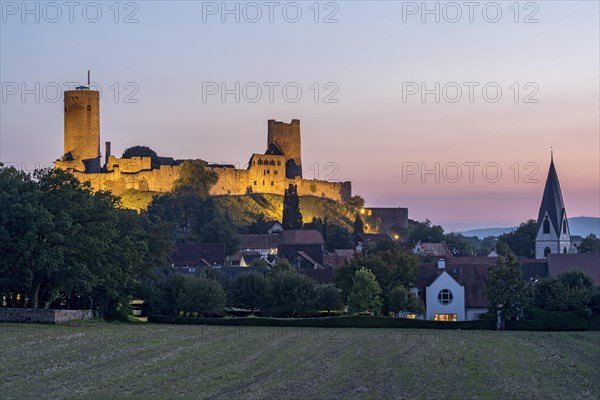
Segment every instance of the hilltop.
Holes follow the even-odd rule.
[[[263,214],[266,220],[281,220],[283,211],[283,195],[255,193],[246,195],[217,195],[211,197],[223,214],[227,213],[232,222],[239,226],[246,226],[256,221],[259,215]],[[327,217],[329,222],[340,226],[351,231],[355,215],[355,211],[346,204],[329,199],[315,196],[300,196],[300,208],[305,223],[312,221],[313,217],[323,218]],[[144,192],[129,190],[120,197],[124,207],[139,210],[145,209],[157,192]]]

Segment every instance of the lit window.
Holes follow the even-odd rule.
[[[437,321],[444,321],[448,322],[452,321],[456,321],[456,314],[454,313],[452,314],[434,314],[434,320]]]
[[[442,289],[438,294],[438,300],[441,304],[446,305],[451,303],[453,299],[453,295],[451,291],[447,289]]]
[[[406,317],[408,319],[416,319],[417,317],[417,315],[413,313],[409,314],[407,314]]]

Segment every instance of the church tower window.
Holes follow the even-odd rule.
[[[548,217],[549,216],[546,216],[543,222],[543,233],[545,234],[549,234],[550,232],[550,223]]]

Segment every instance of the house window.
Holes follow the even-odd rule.
[[[566,224],[566,220],[564,220],[563,223],[563,234],[566,234],[567,232]]]
[[[543,233],[545,234],[549,234],[550,232],[550,223],[548,219],[548,216],[546,216],[543,222]]]
[[[434,320],[437,321],[445,321],[447,322],[452,321],[456,321],[456,314],[454,313],[452,314],[434,314]]]
[[[417,315],[413,313],[408,313],[410,314],[406,314],[406,318],[409,319],[416,319],[417,317]]]
[[[547,246],[544,250],[544,256],[546,259],[551,252],[551,249],[548,247]]]
[[[447,289],[442,289],[438,294],[438,300],[441,304],[446,305],[451,303],[453,299],[453,295],[451,291]]]

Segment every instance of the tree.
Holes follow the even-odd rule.
[[[137,145],[127,148],[123,153],[122,158],[143,157],[151,157],[151,164],[153,168],[160,168],[160,160],[156,152],[150,148],[146,146]]]
[[[381,289],[373,273],[366,268],[362,267],[360,270],[356,271],[353,281],[353,285],[348,298],[348,305],[350,313],[370,312],[377,315],[380,311],[382,306],[381,293]]]
[[[399,285],[407,287],[415,281],[419,259],[415,254],[399,249],[392,250],[369,254],[357,254],[346,264],[336,270],[334,277],[334,281],[337,287],[341,289],[343,299],[349,296],[353,283],[354,277],[357,271],[364,267],[370,270],[375,276],[382,290],[383,308],[385,314],[389,309],[389,295],[391,291],[395,286]]]
[[[267,275],[268,289],[268,294],[261,308],[266,315],[278,317],[300,317],[308,315],[315,311],[315,286],[314,281],[307,276],[286,268],[272,271]]]
[[[525,293],[525,283],[522,277],[522,272],[518,262],[514,256],[499,257],[497,263],[489,269],[488,276],[485,286],[485,293],[490,303],[490,311],[497,313],[499,321],[498,328],[500,328],[501,321],[511,318],[517,318],[522,316],[526,300]]]
[[[355,219],[353,225],[353,233],[354,235],[362,233],[364,233],[364,222],[361,217],[358,213],[355,215]]]
[[[238,250],[240,243],[239,237],[238,236],[229,222],[223,218],[216,218],[211,221],[199,229],[196,239],[205,243],[225,243],[225,251],[227,255],[232,255]]]
[[[496,252],[499,256],[506,257],[512,256],[513,257],[515,256],[511,249],[507,244],[500,240],[496,240],[496,246],[495,248]]]
[[[283,208],[283,214],[282,225],[284,229],[292,230],[297,229],[302,229],[303,222],[303,218],[301,212],[300,213],[299,199],[297,191],[297,186],[290,184],[288,189],[285,190]]]
[[[210,279],[200,276],[188,276],[184,283],[184,293],[182,297],[181,308],[188,312],[196,312],[205,317],[217,315],[223,315],[226,303],[226,296],[224,291],[220,284],[215,280]]]
[[[415,294],[409,291],[406,287],[397,284],[390,292],[389,306],[391,310],[394,310],[396,314],[399,314],[406,318],[408,314],[425,314],[425,308],[422,302]]]
[[[265,277],[255,272],[250,272],[237,275],[231,286],[231,295],[230,302],[232,306],[241,308],[250,309],[253,314],[262,302],[267,294],[267,282]]]
[[[600,253],[600,240],[595,234],[591,233],[584,238],[578,248],[578,253]]]
[[[327,311],[329,313],[333,310],[339,310],[342,306],[340,294],[340,290],[336,286],[332,284],[319,284],[315,286],[316,305],[318,309]]]
[[[349,198],[347,202],[348,206],[349,206],[357,210],[359,210],[363,208],[365,204],[365,201],[363,197],[359,195],[354,195]]]
[[[444,231],[442,227],[438,225],[433,225],[429,219],[424,220],[426,221],[420,222],[413,222],[412,230],[409,236],[409,241],[414,242],[418,241],[423,242],[438,243],[444,241]]]
[[[506,233],[499,236],[498,240],[506,244],[517,256],[521,256],[531,258],[535,258],[535,240],[537,233],[537,221],[532,219],[528,220],[528,221],[521,223],[517,229],[509,233]]]
[[[206,162],[202,160],[186,160],[179,166],[179,177],[174,183],[174,192],[185,190],[190,190],[202,198],[206,198],[209,194],[210,189],[218,182],[218,175],[213,171],[206,168]]]
[[[532,290],[532,303],[537,307],[549,311],[585,311],[593,302],[597,289],[589,276],[580,271],[567,271],[554,278],[546,278],[539,281],[534,284]]]
[[[352,249],[353,245],[352,238],[349,232],[341,226],[333,224],[327,224],[327,236],[325,240],[325,246],[327,251],[333,251],[336,249]]]

